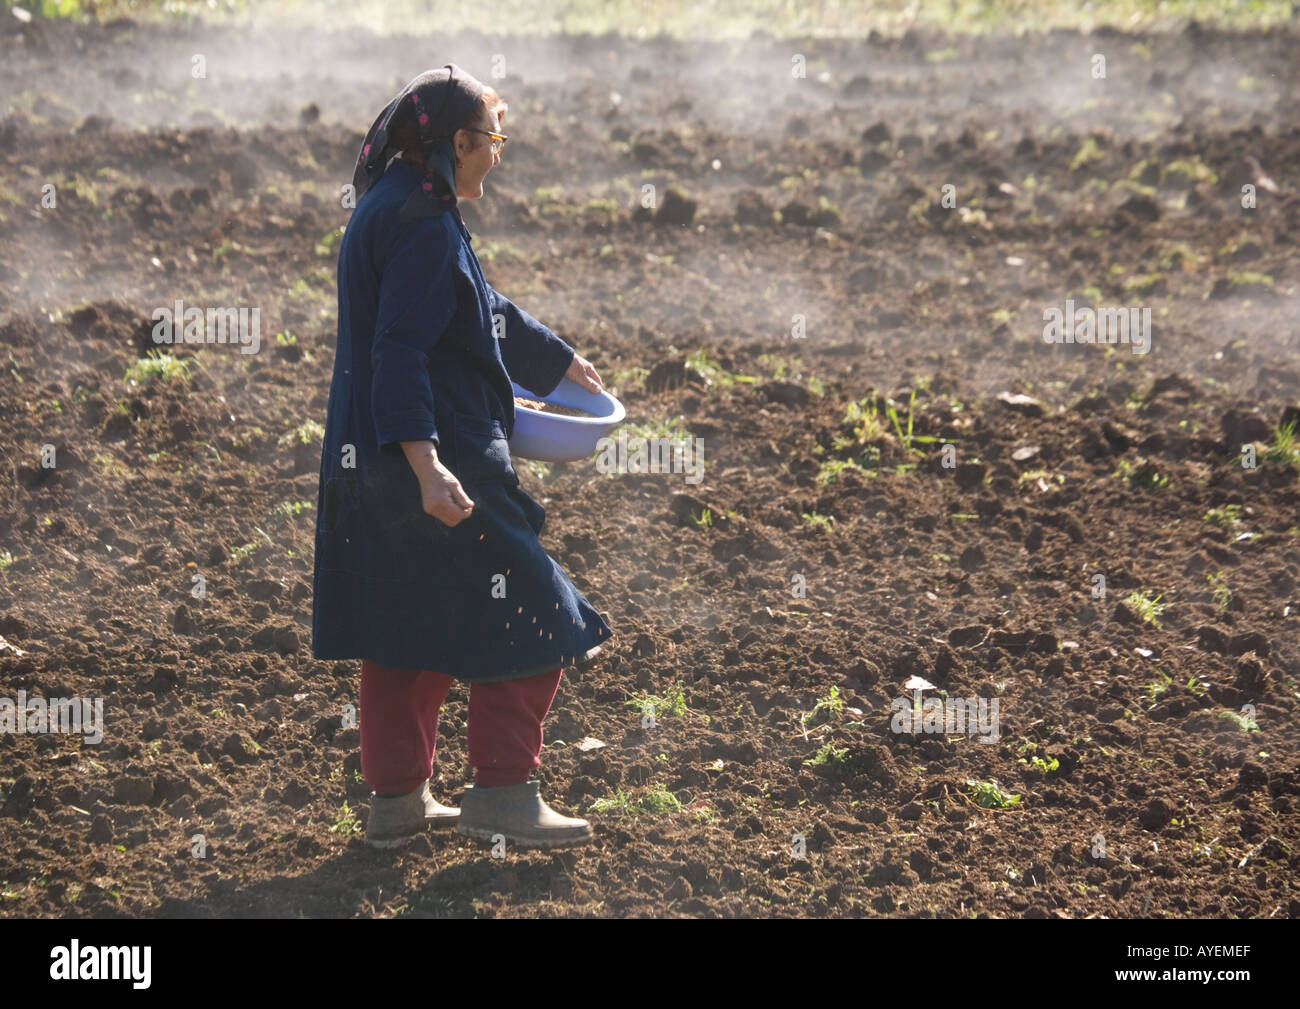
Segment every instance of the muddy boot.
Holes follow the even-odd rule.
[[[372,794],[370,815],[367,823],[366,842],[373,847],[390,848],[403,844],[429,826],[452,826],[459,820],[460,809],[442,806],[432,798],[427,779],[420,788],[404,795],[385,797]]]
[[[467,786],[456,831],[466,836],[489,841],[498,833],[508,841],[527,848],[555,848],[584,844],[594,839],[587,820],[562,816],[550,808],[539,795],[539,783],[535,780],[516,785],[485,787]]]

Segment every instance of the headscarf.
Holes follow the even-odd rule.
[[[389,139],[408,121],[413,121],[424,156],[423,181],[403,206],[400,217],[404,220],[436,216],[456,206],[455,159],[452,137],[482,104],[484,85],[452,62],[441,68],[425,72],[413,79],[376,118],[366,136],[358,157],[353,182],[357,200],[376,183],[385,171],[393,152],[389,150]],[[445,184],[450,193],[441,195],[435,191],[435,176]]]

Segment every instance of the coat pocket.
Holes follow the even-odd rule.
[[[512,465],[503,425],[499,420],[470,416],[458,412],[454,415],[457,476],[461,482],[470,484],[499,483],[514,485],[518,483],[518,477]]]

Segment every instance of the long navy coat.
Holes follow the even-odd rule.
[[[341,243],[338,269],[339,329],[322,456],[316,531],[312,649],[317,659],[365,658],[390,667],[437,670],[474,683],[517,678],[583,662],[613,631],[538,542],[546,512],[520,486],[507,449],[515,417],[511,379],[540,397],[554,390],[574,357],[574,348],[487,285],[460,214],[454,208],[430,219],[402,223],[398,211],[422,178],[413,167],[397,160],[358,202]],[[475,506],[471,516],[451,528],[423,511],[420,487],[399,442],[433,438],[441,461],[457,476]],[[494,336],[492,315],[505,315],[504,335]]]

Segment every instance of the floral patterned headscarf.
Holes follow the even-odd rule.
[[[359,154],[353,180],[357,200],[378,181],[395,151],[389,149],[390,138],[407,122],[413,122],[424,155],[423,184],[413,192],[401,211],[402,219],[423,218],[437,215],[456,206],[455,159],[451,138],[482,104],[484,85],[452,62],[441,68],[423,73],[412,80],[376,118],[366,136]],[[438,195],[434,185],[435,174],[446,183],[450,195]]]

